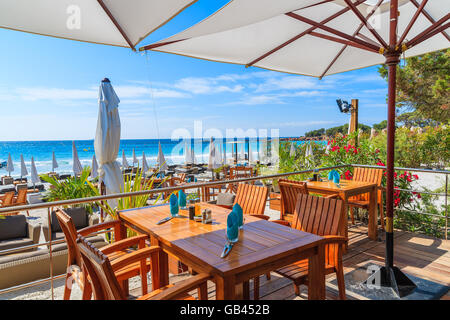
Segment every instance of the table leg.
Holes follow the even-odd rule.
[[[235,280],[234,276],[224,277],[217,276],[215,277],[216,291],[216,300],[234,300],[235,298],[235,293],[236,287]]]
[[[309,257],[308,282],[308,300],[325,300],[325,264],[325,259],[324,244],[317,245],[317,251],[315,255]]]
[[[169,284],[168,259],[168,255],[161,249],[157,254],[152,257],[152,260],[156,258],[157,261],[152,262],[152,269],[156,267],[157,270],[152,270],[152,274],[159,275],[152,280],[152,290],[165,286]],[[152,236],[150,241],[152,246],[159,246],[159,241]]]
[[[368,226],[368,237],[373,240],[377,240],[377,228],[378,220],[376,207],[377,201],[377,189],[374,187],[371,191],[369,197],[369,206],[368,219],[369,217]]]

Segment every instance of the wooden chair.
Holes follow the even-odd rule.
[[[153,264],[156,264],[158,252],[162,249],[156,246],[149,247],[138,250],[126,256],[120,258],[114,261],[110,261],[109,257],[99,250],[86,240],[82,235],[78,237],[77,245],[85,267],[90,278],[90,282],[93,289],[95,300],[125,300],[128,298],[121,289],[116,275],[118,270],[125,268],[129,265],[150,257]],[[207,281],[211,275],[203,273],[190,278],[175,285],[170,285],[158,288],[150,293],[144,295],[138,298],[138,300],[161,300],[180,299],[193,300],[194,298],[187,293],[198,288],[199,300],[207,299]],[[159,268],[155,265],[151,268],[153,280],[157,279],[158,275],[155,271]]]
[[[20,205],[25,205],[28,203],[27,198],[28,189],[24,188],[23,189],[19,189],[18,192],[17,196],[13,198],[13,204],[17,206]],[[27,216],[29,216],[29,212],[27,209],[26,214],[27,212]]]
[[[384,223],[383,200],[383,192],[381,185],[383,174],[383,169],[367,168],[356,167],[354,172],[353,179],[355,181],[360,181],[367,182],[376,183],[378,187],[377,196],[377,203],[378,209],[380,216],[380,220],[382,229],[384,229]],[[348,200],[348,206],[349,206],[352,224],[355,224],[354,219],[354,208],[362,208],[368,210],[369,206],[369,193],[365,193],[367,194],[363,194],[351,197]]]
[[[64,300],[69,300],[71,293],[71,279],[76,275],[71,270],[79,270],[78,274],[75,278],[83,293],[83,300],[90,299],[92,294],[92,289],[85,274],[79,249],[76,244],[76,240],[79,235],[85,237],[91,234],[102,230],[111,229],[114,231],[115,243],[102,247],[100,250],[112,260],[121,259],[130,255],[132,251],[129,248],[136,245],[140,249],[145,248],[145,240],[149,238],[145,235],[141,235],[129,238],[125,238],[125,229],[119,220],[111,221],[84,228],[77,231],[74,223],[71,217],[61,209],[57,209],[55,213],[66,240],[68,249],[68,260],[65,286],[64,293]],[[123,291],[128,293],[128,279],[135,276],[140,275],[143,295],[147,293],[147,274],[150,268],[150,262],[143,256],[140,260],[136,260],[133,264],[130,264],[125,267],[115,269],[115,276],[119,282],[121,282]]]
[[[11,192],[7,192],[2,196],[0,198],[0,207],[10,207],[14,205],[14,199],[15,191],[9,191]],[[14,212],[10,213],[2,214],[2,216],[9,216],[16,215],[20,212]]]
[[[339,234],[341,228],[344,204],[342,200],[330,198],[314,196],[306,194],[298,194],[294,214],[291,225],[292,228],[306,232],[316,234],[325,238],[325,274],[336,273],[340,299],[346,299],[342,260],[342,251],[347,239]],[[275,272],[293,281],[296,295],[300,295],[299,285],[303,284],[308,285],[308,259],[293,263],[277,270]],[[259,298],[259,278],[255,278],[254,289],[255,300]]]
[[[288,225],[292,220],[294,213],[297,198],[298,194],[309,194],[306,182],[289,180],[285,179],[279,179],[278,184],[280,191],[281,198],[280,215],[280,219],[276,222],[284,223],[281,221],[285,221],[284,225]]]
[[[250,214],[254,216],[258,216],[261,218],[268,220],[270,218],[264,214],[269,190],[267,187],[241,183],[238,187],[235,199],[234,204],[239,204],[242,208],[244,214]]]
[[[222,192],[222,190],[226,188],[225,187],[224,185],[214,185],[210,186],[206,186],[201,188],[201,200],[204,202],[208,202],[215,199],[213,198],[216,197],[218,193]]]

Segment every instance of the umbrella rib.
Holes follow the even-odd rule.
[[[109,18],[110,19],[121,34],[122,36],[128,44],[133,51],[136,51],[135,47],[130,40],[125,32],[112,14],[108,8],[103,1],[104,0],[97,0],[97,1]]]
[[[436,21],[424,8],[421,12],[431,23],[435,23]],[[446,38],[449,42],[450,40],[450,36],[444,31],[442,31],[442,33]],[[418,8],[419,8],[419,5],[417,1],[415,0],[410,0],[413,4],[414,5]]]
[[[344,0],[358,18],[366,27],[380,43],[384,48],[387,48],[388,46],[386,42],[384,40],[368,23],[367,18],[365,18],[357,8],[353,4],[350,0]]]
[[[424,41],[430,37],[430,34],[434,35],[437,33],[441,32],[447,28],[448,24],[443,25],[450,17],[450,12],[443,17],[434,23],[429,27],[412,39],[405,44],[407,48],[409,48],[419,43]],[[440,30],[439,32],[435,32],[435,30]]]
[[[371,48],[368,48],[352,41],[339,38],[317,32],[311,32],[310,35],[313,36],[324,39],[351,46],[361,49],[369,51],[375,53],[379,53],[379,51]]]
[[[246,65],[246,67],[249,67],[260,61],[279,50],[293,42],[299,39],[305,35],[308,34],[318,28],[317,26],[313,26],[304,31],[296,36],[286,41],[275,48],[255,59]],[[319,23],[324,24],[332,20],[349,11],[350,10],[348,7],[339,11],[325,19]],[[360,0],[356,2],[355,1],[355,5],[358,5],[364,2],[366,0]]]
[[[416,21],[418,17],[423,10],[428,0],[423,0],[420,6],[416,11],[408,25],[401,36],[397,43],[397,46],[401,45],[401,44],[404,40],[412,27]]]
[[[427,34],[424,35],[412,43],[408,43],[406,44],[408,48],[409,48],[418,44],[424,41],[450,27],[450,22],[444,25],[440,25],[442,26],[436,28],[432,31]]]
[[[322,79],[323,77],[329,70],[332,66],[339,58],[345,50],[346,49],[348,45],[346,45],[348,44],[344,45],[335,57],[330,63],[324,71],[320,76],[319,79]],[[369,19],[376,11],[383,2],[385,0],[379,0],[379,1],[373,9],[368,14],[366,18],[367,19]],[[357,36],[364,25],[362,22],[353,34],[353,36]],[[363,40],[371,40],[367,38]]]
[[[370,43],[349,35],[345,33],[330,27],[324,25],[312,20],[294,13],[291,12],[286,14],[286,15],[303,22],[317,27],[323,30],[336,35],[345,39],[350,40],[350,42],[356,43],[369,50],[374,50],[378,52],[381,48]]]

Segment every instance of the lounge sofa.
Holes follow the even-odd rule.
[[[14,216],[6,216],[0,219],[0,257],[5,256],[1,251],[9,249],[17,248],[31,245],[35,244],[39,242],[40,233],[40,229],[41,229],[39,225],[33,225],[29,223],[24,215],[18,215]],[[35,251],[37,247],[20,250],[19,252]]]

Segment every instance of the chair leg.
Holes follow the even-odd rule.
[[[271,277],[270,272],[268,273],[266,273],[266,278],[267,280],[271,280]]]
[[[337,282],[338,283],[339,297],[341,300],[345,300],[346,298],[345,282],[342,268],[338,268],[336,272]]]
[[[142,295],[146,295],[148,293],[148,289],[147,272],[147,265],[146,260],[142,260],[140,263],[140,275],[141,279]]]
[[[293,285],[294,287],[295,295],[300,296],[300,289],[299,284],[298,286],[295,282]]]
[[[354,226],[355,224],[354,216],[354,212],[355,208],[352,206],[348,207],[350,208],[351,221]]]
[[[63,299],[66,300],[70,300],[71,291],[71,287],[73,284],[72,274],[68,272],[67,274],[66,272],[65,285]],[[69,285],[69,281],[71,282]]]
[[[383,200],[381,196],[380,202],[379,200],[378,206],[380,218],[381,226],[382,230],[386,229],[385,228],[384,219]]]
[[[205,282],[200,285],[197,290],[198,292],[198,300],[208,300],[208,296],[207,283]]]
[[[92,288],[89,282],[86,282],[84,285],[82,293],[82,300],[91,300],[92,292]]]
[[[259,276],[258,276],[254,278],[254,289],[253,287],[254,295],[254,300],[259,300],[259,291],[260,281]]]

